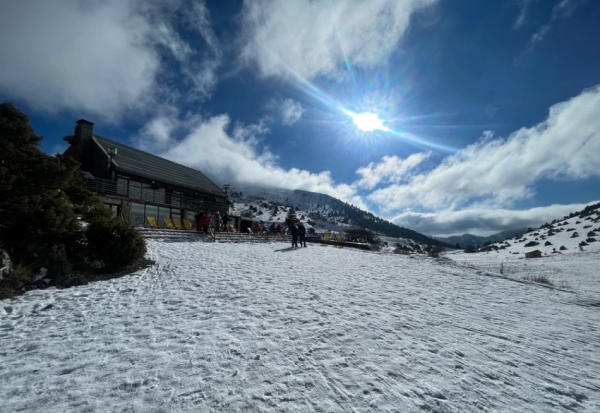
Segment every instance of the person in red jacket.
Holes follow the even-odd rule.
[[[207,234],[208,234],[208,228],[211,220],[208,212],[207,212],[203,214],[202,215],[200,219],[200,225],[202,228],[204,233]]]

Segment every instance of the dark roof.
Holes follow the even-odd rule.
[[[95,140],[101,145],[105,152],[110,147],[117,148],[117,154],[113,159],[117,170],[134,174],[156,180],[199,191],[211,193],[217,195],[223,195],[222,190],[200,171],[173,162],[137,149],[125,145],[121,143],[104,138],[94,134]]]

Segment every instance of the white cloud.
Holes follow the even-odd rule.
[[[389,54],[395,50],[397,44],[409,26],[411,14],[416,11],[435,4],[438,0],[340,0],[322,1],[300,0],[246,0],[242,11],[243,21],[242,37],[244,44],[241,56],[244,61],[256,64],[262,76],[287,76],[290,70],[304,78],[311,78],[320,75],[337,75],[343,66],[344,61],[347,57],[352,64],[367,67],[383,63]]]
[[[398,225],[410,228],[421,233],[438,236],[461,235],[467,233],[475,234],[481,236],[488,236],[509,229],[516,229],[530,227],[535,228],[546,222],[550,222],[554,219],[559,219],[572,212],[581,210],[586,206],[597,201],[586,204],[553,205],[522,210],[514,210],[498,208],[472,208],[461,210],[444,210],[423,213],[407,211],[393,218],[392,221]]]
[[[513,27],[518,28],[524,25],[529,7],[533,0],[522,0],[520,4],[520,9],[519,14],[516,21],[515,22]]]
[[[287,98],[282,100],[275,99],[270,102],[267,106],[276,109],[280,115],[282,124],[286,126],[290,126],[300,121],[301,118],[306,109],[304,109],[300,103],[292,99]]]
[[[367,208],[350,185],[334,183],[329,171],[314,173],[294,168],[287,171],[275,164],[278,158],[266,149],[258,150],[262,139],[269,130],[267,117],[256,124],[246,126],[238,124],[232,126],[228,115],[220,115],[205,119],[195,115],[182,121],[172,117],[158,118],[150,122],[135,140],[137,146],[174,161],[203,171],[218,183],[231,181],[236,183],[292,189],[300,189],[327,194],[352,203],[362,208]],[[172,135],[176,131],[182,134],[183,139],[175,139]]]
[[[197,30],[206,44],[207,48],[200,58],[194,60],[190,59],[185,62],[186,66],[183,71],[194,83],[195,90],[203,96],[208,96],[212,91],[218,82],[217,70],[221,64],[222,56],[221,46],[219,41],[211,26],[210,18],[210,14],[204,2],[197,1],[192,4],[191,9],[186,12],[187,18],[192,26]]]
[[[164,116],[162,117],[158,117],[153,119],[144,126],[140,132],[134,139],[134,141],[139,148],[143,150],[164,150],[167,146],[173,142],[171,137],[177,126],[171,117]]]
[[[166,3],[154,1],[87,0],[55,0],[51,1],[21,0],[0,2],[0,90],[7,98],[20,100],[37,109],[52,112],[68,110],[115,122],[128,110],[149,107],[163,100],[166,88],[159,80],[172,76],[163,70],[166,61],[173,59],[179,62],[182,75],[180,80],[193,82],[195,90],[202,94],[207,94],[216,82],[215,70],[221,59],[204,9],[198,7],[185,14],[194,15],[199,23],[194,28],[207,40],[209,56],[201,56],[178,35],[173,22],[175,10],[183,5],[181,1],[175,0]]]
[[[532,185],[540,179],[582,179],[600,176],[600,84],[570,100],[551,107],[549,115],[545,121],[530,128],[523,128],[513,133],[505,140],[491,138],[488,133],[486,139],[471,145],[446,159],[433,170],[416,175],[404,184],[396,184],[374,191],[368,198],[387,210],[399,210],[406,207],[416,206],[432,210],[463,207],[473,204],[474,200],[497,206],[508,205],[514,201],[528,198],[533,194]]]
[[[579,5],[580,1],[574,0],[560,0],[555,5],[550,20],[545,24],[535,33],[531,36],[525,54],[530,53],[538,43],[542,42],[552,27],[552,26],[557,19],[569,17],[574,9]],[[515,24],[515,27],[520,27],[524,22],[525,15],[528,7],[532,0],[525,0],[521,13]]]
[[[367,166],[358,169],[357,172],[362,178],[354,183],[358,187],[368,189],[372,189],[381,182],[398,182],[402,179],[407,180],[409,171],[411,171],[430,155],[430,153],[414,153],[404,160],[395,156],[384,156],[379,164],[371,163]]]

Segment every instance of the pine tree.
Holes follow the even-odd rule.
[[[80,173],[74,164],[59,157],[54,158],[44,154],[38,147],[42,139],[35,134],[29,123],[29,118],[10,103],[5,103],[0,106],[0,144],[3,150],[0,166],[0,240],[19,257],[40,248],[44,244],[50,245],[55,244],[67,233],[75,231],[78,227],[76,217],[66,190],[72,180],[73,175]]]
[[[298,221],[295,211],[293,207],[289,207],[291,208],[289,209],[286,217],[286,223],[290,226]]]
[[[0,146],[3,150],[0,154],[0,242],[14,261],[35,262],[42,267],[53,263],[56,248],[65,250],[67,259],[72,263],[83,263],[90,262],[89,258],[100,259],[106,267],[115,270],[137,263],[145,253],[145,242],[135,229],[111,216],[109,212],[87,188],[79,170],[79,163],[72,158],[59,155],[53,157],[45,154],[38,148],[42,138],[36,135],[29,123],[29,118],[10,103],[2,103],[0,107]],[[88,244],[83,243],[78,217],[107,234],[96,244],[88,237]],[[122,253],[116,261],[104,253],[108,245]]]

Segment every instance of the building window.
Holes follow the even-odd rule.
[[[185,212],[185,218],[186,218],[191,221],[195,226],[195,214],[197,214],[193,211],[188,211],[190,210],[186,211]]]
[[[168,208],[163,207],[159,207],[158,218],[158,222],[160,226],[164,226],[164,218],[170,218],[170,209]]]
[[[128,180],[127,180],[123,178],[118,178],[117,183],[117,194],[127,196],[128,192]]]
[[[141,190],[142,184],[139,182],[134,181],[130,180],[129,183],[129,197],[135,199],[142,199],[141,197],[142,193]]]
[[[159,203],[165,203],[165,188],[155,188],[153,196],[154,202]]]
[[[144,204],[131,203],[130,220],[130,224],[136,227],[143,227],[145,223]]]
[[[152,217],[156,219],[158,218],[158,207],[156,206],[150,205],[146,205],[145,214],[146,217]]]

